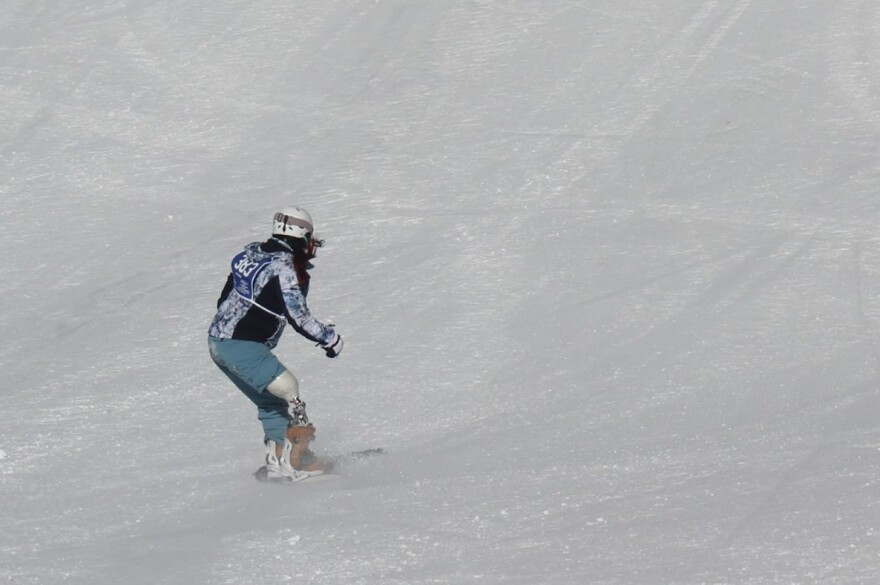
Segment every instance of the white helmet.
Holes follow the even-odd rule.
[[[276,236],[286,236],[308,240],[310,239],[314,232],[314,226],[313,221],[309,213],[304,209],[297,207],[282,210],[274,215],[273,228],[272,234]]]

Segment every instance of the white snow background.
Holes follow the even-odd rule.
[[[19,584],[628,584],[880,583],[880,167],[880,4],[875,0],[349,0],[190,0],[3,0],[0,9],[0,372],[0,582]],[[232,256],[244,243],[267,237],[272,213],[294,203],[310,209],[327,244],[316,260],[309,303],[316,315],[336,321],[347,345],[337,361],[288,330],[277,353],[298,377],[325,455],[381,445],[390,455],[348,468],[341,481],[286,489],[253,481],[263,450],[255,410],[208,360],[205,335]]]

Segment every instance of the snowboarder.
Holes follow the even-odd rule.
[[[321,322],[312,315],[306,303],[309,286],[311,260],[323,242],[315,237],[312,218],[306,210],[295,206],[274,214],[272,236],[264,242],[252,242],[231,260],[231,271],[217,303],[218,308],[209,330],[209,348],[212,359],[224,374],[256,405],[264,433],[266,471],[269,479],[296,481],[323,472],[323,464],[314,457],[308,445],[314,437],[315,428],[307,416],[305,402],[299,397],[299,382],[271,351],[278,343],[286,324],[290,323],[298,333],[322,347],[329,358],[336,358],[343,349],[343,341],[332,322]]]

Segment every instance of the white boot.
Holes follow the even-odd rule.
[[[293,468],[290,462],[291,451],[293,446],[289,440],[285,440],[280,459],[277,453],[277,444],[273,441],[269,440],[267,443],[267,448],[265,460],[266,466],[267,479],[271,481],[297,482],[319,473],[303,471],[299,471]]]
[[[267,474],[269,478],[276,478],[281,477],[280,472],[280,465],[276,454],[277,450],[276,443],[270,440],[266,442],[267,449],[265,458]]]
[[[323,473],[323,469],[310,471],[302,470],[298,470],[293,467],[291,461],[291,456],[293,448],[293,444],[289,439],[285,439],[284,446],[282,452],[282,456],[279,462],[280,472],[285,476],[293,478],[293,481],[298,481],[315,475],[319,475]]]
[[[289,451],[286,459],[284,456],[284,450],[282,450],[282,457],[280,460],[277,454],[277,444],[270,439],[267,443],[267,449],[265,458],[266,464],[266,476],[269,481],[276,481],[283,482],[294,481],[299,481],[309,476],[308,474],[299,472],[292,468],[289,463]],[[286,460],[287,465],[283,465]]]

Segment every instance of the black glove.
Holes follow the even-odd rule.
[[[334,358],[338,356],[342,351],[343,347],[343,341],[341,335],[335,334],[333,339],[325,345],[321,346],[325,351],[326,356],[330,358]]]

